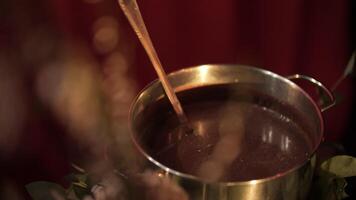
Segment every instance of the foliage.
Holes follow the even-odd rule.
[[[81,200],[86,196],[90,196],[92,195],[90,190],[91,186],[88,176],[88,174],[83,173],[73,174],[66,177],[70,179],[71,185],[66,189],[59,185],[54,183],[43,181],[33,182],[27,185],[26,184],[26,188],[33,200]]]
[[[345,191],[347,184],[346,178],[356,176],[356,158],[345,155],[338,155],[340,156],[335,156],[321,163],[316,169],[310,194],[310,199],[315,200],[340,200],[348,197]],[[31,183],[26,186],[26,188],[33,200],[81,200],[88,196],[92,197],[94,200],[94,195],[92,194],[91,189],[95,184],[91,183],[89,174],[84,171],[80,171],[78,173],[67,176],[71,184],[67,189],[55,183],[40,181]]]
[[[348,182],[344,179],[348,177],[356,176],[356,158],[351,156],[343,155],[339,156],[335,156],[323,162],[317,169],[315,174],[312,188],[311,193],[311,199],[324,200],[340,200],[349,196],[344,192]]]

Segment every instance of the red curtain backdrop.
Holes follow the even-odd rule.
[[[282,75],[288,75],[299,73],[311,76],[319,80],[330,88],[337,79],[343,72],[352,51],[350,30],[351,26],[350,16],[351,12],[350,6],[351,0],[268,0],[224,0],[220,1],[198,0],[137,0],[156,49],[167,72],[171,72],[188,66],[213,63],[245,64],[264,68]],[[140,88],[156,78],[153,68],[115,0],[43,0],[40,7],[45,10],[33,13],[36,22],[42,22],[44,13],[47,22],[53,26],[59,35],[83,41],[88,47],[92,49],[93,22],[98,16],[111,15],[116,17],[127,40],[135,50],[134,62],[131,66]],[[65,153],[58,155],[59,151],[63,142],[60,138],[59,130],[53,131],[52,126],[42,126],[49,121],[42,119],[35,114],[29,122],[20,150],[27,153],[19,153],[13,164],[6,164],[8,168],[13,168],[11,173],[25,183],[40,175],[58,179],[64,175],[67,169],[63,163],[66,159]],[[350,79],[346,79],[336,91],[343,97],[341,103],[325,113],[325,137],[329,140],[340,140],[344,136],[347,125],[350,121],[350,112],[353,101],[352,96],[353,90]],[[16,45],[19,35],[11,32],[21,30],[17,28],[17,23],[5,18],[6,22],[0,28],[0,43],[6,46]],[[10,3],[20,15],[23,10],[32,9],[39,6],[34,3],[29,3],[25,0],[17,0]],[[28,169],[35,172],[29,175],[24,171],[20,173],[23,163],[32,163]],[[96,55],[100,63],[101,55]]]

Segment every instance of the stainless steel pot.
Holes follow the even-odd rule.
[[[147,140],[145,127],[148,123],[152,123],[152,119],[145,117],[146,110],[151,107],[160,99],[164,98],[164,92],[159,81],[155,81],[146,87],[137,97],[132,106],[130,116],[132,139],[138,149],[147,159],[147,168],[155,169],[161,177],[163,176],[168,177],[185,190],[191,199],[212,200],[210,199],[233,200],[237,199],[246,200],[258,200],[262,199],[275,200],[284,200],[305,199],[309,190],[315,165],[315,152],[322,140],[323,134],[323,120],[320,113],[335,104],[334,99],[330,91],[319,82],[314,79],[307,76],[299,75],[295,75],[288,77],[283,77],[269,71],[254,67],[238,65],[202,65],[183,69],[173,73],[169,74],[169,80],[177,93],[190,90],[204,86],[208,87],[221,84],[252,83],[259,86],[254,89],[263,94],[268,94],[280,102],[290,105],[298,111],[302,117],[308,124],[307,137],[312,149],[310,156],[302,163],[293,167],[289,170],[270,177],[255,180],[234,182],[209,182],[195,176],[187,174],[168,168],[153,158],[146,149],[146,145]],[[302,89],[290,79],[304,79],[315,85],[328,97],[325,103],[319,107],[315,101]]]

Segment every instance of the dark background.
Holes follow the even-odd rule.
[[[288,75],[299,73],[314,77],[330,88],[342,73],[355,46],[355,0],[293,0],[289,1],[279,0],[265,1],[261,0],[249,1],[242,0],[208,1],[197,0],[185,1],[149,0],[151,1],[138,1],[151,36],[166,71],[171,72],[187,66],[211,63],[228,63],[252,65],[267,69],[282,75]],[[4,97],[13,91],[20,91],[17,97],[22,99],[27,111],[26,117],[20,128],[17,146],[10,152],[0,154],[1,179],[3,183],[10,181],[19,192],[27,197],[22,185],[38,180],[63,181],[62,177],[70,171],[68,161],[72,160],[71,140],[64,136],[66,131],[50,109],[42,105],[36,93],[35,85],[37,75],[44,65],[57,57],[58,49],[68,43],[86,51],[94,61],[99,71],[105,70],[104,63],[112,52],[119,51],[129,61],[129,75],[136,85],[131,92],[136,93],[156,77],[153,69],[116,2],[111,0],[38,0],[34,1],[18,0],[6,0],[0,2],[0,67],[12,76],[18,81],[19,85],[0,94]],[[342,82],[334,93],[341,99],[339,105],[324,113],[325,123],[325,140],[343,143],[347,154],[356,155],[355,134],[356,111],[355,90],[356,82],[354,74]],[[93,43],[95,22],[103,16],[108,16],[116,20],[119,25],[120,41],[112,50],[105,51],[99,50]],[[8,112],[3,106],[1,111],[6,117]]]

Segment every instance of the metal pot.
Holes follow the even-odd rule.
[[[248,200],[266,199],[271,200],[285,200],[304,199],[307,197],[313,175],[313,171],[315,166],[315,152],[322,140],[323,132],[323,121],[321,112],[334,105],[334,98],[330,91],[319,82],[314,79],[307,76],[299,75],[295,75],[288,77],[283,77],[269,71],[254,67],[238,65],[202,65],[183,69],[168,75],[169,79],[177,94],[199,88],[204,87],[211,87],[215,85],[228,84],[241,84],[246,83],[255,85],[253,89],[260,94],[267,94],[283,104],[289,105],[295,109],[306,123],[307,140],[311,148],[311,153],[303,162],[283,172],[267,177],[254,180],[240,181],[211,182],[192,175],[171,169],[152,157],[147,149],[147,126],[155,121],[147,113],[154,104],[165,96],[161,84],[157,80],[148,85],[137,97],[132,106],[130,116],[130,124],[133,142],[141,153],[146,157],[147,161],[146,167],[157,170],[159,176],[169,177],[174,182],[183,188],[188,195],[190,199],[208,200],[213,199],[222,199],[231,200],[235,199]],[[328,97],[325,103],[319,107],[315,101],[302,89],[290,79],[304,79],[315,85]]]

